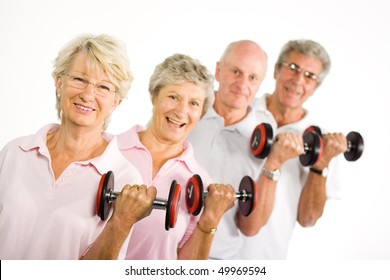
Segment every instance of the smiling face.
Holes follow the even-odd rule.
[[[288,55],[284,65],[282,65],[278,70],[276,67],[274,75],[276,82],[276,87],[275,94],[280,104],[286,108],[293,109],[300,109],[305,101],[311,96],[312,96],[318,85],[316,81],[307,77],[305,77],[304,72],[309,72],[314,74],[318,77],[322,70],[322,64],[319,59],[307,56],[294,51]],[[291,70],[287,65],[291,64],[292,62],[300,68],[300,72]]]
[[[121,99],[116,98],[114,93],[104,96],[97,95],[98,90],[97,86],[105,88],[105,85],[115,88],[110,82],[106,74],[102,71],[98,71],[88,72],[86,69],[86,58],[84,54],[80,52],[76,57],[65,75],[62,75],[56,78],[56,86],[57,92],[60,96],[61,107],[62,111],[62,125],[72,125],[80,127],[87,127],[101,130],[103,126],[104,121],[120,103]],[[81,79],[89,83],[83,90],[74,84],[79,83]]]
[[[229,109],[242,111],[245,115],[248,106],[258,91],[259,87],[265,76],[266,72],[266,56],[259,46],[251,42],[240,42],[233,46],[223,59],[217,63],[215,77],[219,84],[216,100],[218,102],[218,106],[222,106]]]
[[[179,84],[166,86],[160,89],[157,95],[153,100],[153,114],[150,128],[153,134],[161,143],[172,144],[182,144],[188,135],[200,119],[205,98],[205,90],[201,87],[193,83],[188,82],[184,82]]]

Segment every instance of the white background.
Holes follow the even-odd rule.
[[[390,259],[390,185],[388,179],[390,168],[386,163],[390,155],[390,143],[388,103],[390,72],[390,4],[389,0],[336,1],[290,0],[216,0],[164,1],[150,0],[134,1],[72,0],[60,1],[0,0],[0,148],[16,137],[34,133],[45,124],[58,121],[56,117],[54,84],[51,76],[52,62],[63,45],[80,33],[107,33],[125,41],[135,79],[128,98],[115,112],[108,131],[118,133],[128,129],[136,123],[145,124],[151,115],[151,106],[147,89],[149,78],[156,64],[175,52],[185,53],[200,60],[214,73],[215,65],[227,44],[234,40],[249,39],[257,41],[268,53],[269,61],[267,76],[257,95],[274,90],[273,67],[282,44],[291,39],[308,38],[320,42],[328,51],[332,60],[332,68],[328,77],[306,106],[318,119],[318,123],[330,130],[346,133],[353,129],[359,131],[365,138],[365,150],[361,159],[353,164],[343,160],[343,179],[344,188],[342,200],[328,202],[323,216],[315,227],[308,229],[296,228],[288,258],[292,260],[377,260]]]

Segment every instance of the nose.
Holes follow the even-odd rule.
[[[88,83],[84,89],[80,94],[80,98],[84,100],[85,101],[90,101],[94,99],[95,95],[95,85],[91,83]]]
[[[304,83],[305,81],[305,76],[303,72],[301,71],[299,72],[295,72],[294,76],[293,74],[294,80],[295,81],[298,83]]]
[[[237,81],[236,84],[239,89],[242,93],[249,93],[250,91],[250,77],[247,75],[239,75],[241,76],[237,77]]]
[[[178,117],[183,118],[188,114],[189,110],[189,106],[188,101],[184,100],[183,100],[179,102],[178,103],[175,111]]]
[[[238,84],[242,87],[246,86],[247,85],[249,81],[249,77],[246,75],[240,75],[238,78]]]

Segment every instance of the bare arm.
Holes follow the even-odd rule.
[[[258,200],[256,209],[247,217],[246,217],[239,213],[237,215],[237,219],[238,227],[243,234],[247,236],[252,236],[258,233],[262,226],[264,226],[268,220],[273,208],[276,188],[276,182],[264,176],[259,176],[257,183],[257,188]],[[278,135],[272,147],[269,155],[264,164],[264,168],[271,170],[281,169],[283,163],[289,159],[297,156],[303,152],[303,141],[302,136],[289,133],[283,133]]]
[[[299,202],[298,211],[298,221],[301,226],[306,227],[314,226],[317,221],[322,215],[324,210],[326,199],[326,178],[317,173],[310,172],[307,180],[303,188]],[[329,165],[332,158],[347,150],[347,141],[345,136],[340,133],[335,133],[331,134],[327,134],[323,135],[323,153],[319,161],[312,167],[318,170],[322,170]]]
[[[205,200],[204,208],[200,217],[197,227],[190,238],[178,252],[178,259],[207,259],[209,255],[210,250],[214,235],[213,233],[214,229],[217,229],[219,223],[224,213],[233,206],[236,198],[234,190],[230,185],[211,184],[208,189],[208,193]]]
[[[117,259],[122,246],[128,236],[133,225],[138,221],[149,215],[152,209],[152,205],[156,195],[156,190],[154,186],[147,189],[143,186],[139,188],[126,185],[122,190],[115,202],[113,214],[107,223],[102,232],[81,259]]]

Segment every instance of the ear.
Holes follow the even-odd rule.
[[[150,99],[153,106],[154,106],[155,98],[156,98],[155,94],[151,94],[153,95],[150,95]]]
[[[55,79],[55,85],[57,94],[59,94],[60,91],[61,93],[61,88],[63,84],[62,80],[60,76],[57,76]]]
[[[274,78],[276,81],[277,75],[279,72],[279,70],[277,68],[277,64],[275,64],[274,69]]]
[[[221,67],[220,62],[218,62],[216,63],[215,76],[215,80],[219,82],[219,81],[220,76],[219,78],[220,68]]]
[[[112,113],[121,103],[123,99],[124,98],[116,98],[115,97],[114,102],[110,111]]]

